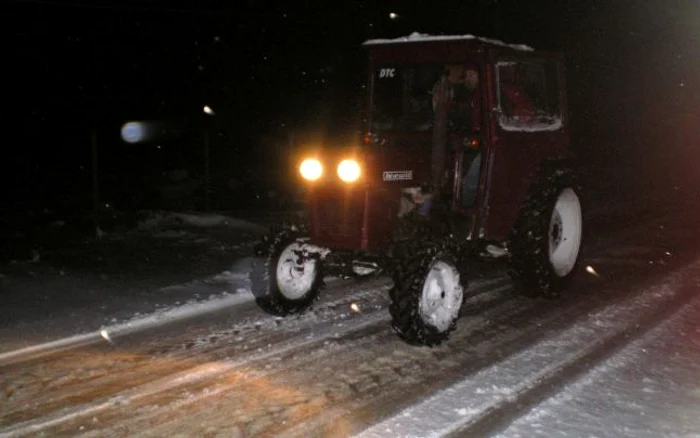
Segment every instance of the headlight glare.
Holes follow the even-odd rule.
[[[310,158],[303,161],[299,167],[299,171],[303,178],[310,181],[314,181],[319,179],[323,173],[323,167],[320,161],[316,159]]]
[[[337,171],[339,177],[342,181],[350,183],[358,180],[361,174],[360,164],[356,161],[351,159],[347,159],[340,162],[338,166]]]

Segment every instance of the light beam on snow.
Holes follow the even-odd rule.
[[[597,277],[601,277],[600,276],[597,272],[592,266],[588,265],[586,268],[586,271],[591,274]]]

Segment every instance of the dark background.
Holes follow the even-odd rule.
[[[96,133],[99,156],[100,199],[121,210],[145,208],[202,208],[203,132],[209,132],[212,209],[248,208],[277,188],[290,170],[289,159],[297,148],[316,141],[346,141],[356,124],[363,90],[365,59],[360,43],[369,38],[392,38],[418,32],[441,34],[473,34],[565,53],[567,58],[572,137],[576,151],[592,169],[598,165],[614,175],[616,166],[632,179],[691,174],[698,137],[694,137],[700,96],[700,1],[690,0],[655,2],[642,0],[528,1],[519,0],[280,2],[264,1],[46,1],[12,0],[3,6],[9,37],[9,58],[5,56],[5,138],[3,145],[5,192],[2,198],[4,217],[27,211],[77,212],[91,210],[91,134]],[[126,145],[119,137],[120,126],[128,120],[158,120],[166,122],[167,135],[142,144]],[[163,186],[193,194],[183,199],[164,195]],[[216,111],[214,117],[202,113],[204,104]]]

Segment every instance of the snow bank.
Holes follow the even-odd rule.
[[[248,288],[238,287],[235,293],[225,292],[210,296],[202,301],[194,298],[185,303],[177,302],[147,314],[136,313],[128,320],[118,323],[115,317],[109,325],[104,325],[97,330],[79,334],[32,346],[0,354],[0,364],[11,363],[18,358],[23,358],[29,356],[40,356],[49,352],[53,352],[91,344],[102,341],[113,342],[113,338],[124,335],[153,328],[177,321],[191,318],[252,301],[254,297]],[[247,272],[226,271],[203,281],[207,283],[241,283],[247,281]],[[170,288],[182,288],[195,289],[196,283],[173,286],[160,289],[160,292],[165,292]],[[242,268],[250,264],[249,260],[239,262]]]
[[[187,213],[165,212],[153,212],[145,219],[139,222],[138,229],[142,231],[146,231],[173,225],[188,226],[199,228],[213,228],[217,227],[235,229],[258,233],[264,233],[267,229],[262,226],[246,220],[234,218],[225,215],[212,213]]]

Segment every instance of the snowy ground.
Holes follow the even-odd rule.
[[[0,352],[74,335],[90,334],[103,329],[122,329],[127,326],[149,324],[200,313],[210,308],[252,299],[246,284],[253,245],[267,229],[264,223],[270,220],[257,217],[256,223],[219,214],[191,214],[155,212],[150,214],[134,229],[125,233],[107,234],[100,240],[74,241],[60,249],[35,251],[30,259],[14,260],[0,268],[0,282],[5,310],[0,315]]]
[[[648,437],[672,436],[700,437],[700,420],[697,415],[700,404],[700,368],[698,364],[700,345],[700,297],[695,298],[669,319],[593,369],[590,373],[555,396],[537,406],[525,416],[517,420],[500,435],[504,437],[528,437],[562,435],[576,436],[617,437],[623,436]],[[693,287],[700,290],[700,277],[696,277]]]
[[[270,219],[257,216],[153,214],[135,230],[39,252],[0,267],[3,310],[0,322],[0,436],[488,436],[700,436],[700,424],[692,413],[700,411],[699,354],[700,215],[691,198],[665,196],[650,190],[647,197],[627,198],[598,196],[590,207],[583,270],[570,295],[554,303],[516,296],[502,266],[494,265],[472,280],[470,297],[456,332],[447,344],[433,349],[411,347],[398,340],[389,325],[387,290],[392,282],[383,276],[354,280],[331,279],[318,304],[305,315],[284,319],[263,314],[254,303],[247,278],[251,249]]]
[[[700,420],[696,417],[700,404],[700,368],[696,365],[700,355],[700,271],[700,262],[695,262],[627,300],[590,314],[573,326],[440,392],[361,433],[360,437],[400,436],[405,437],[438,437],[457,432],[468,432],[478,437],[494,427],[495,413],[513,415],[514,410],[526,413],[508,426],[498,437],[571,436],[619,437],[700,436]],[[640,338],[616,352],[623,339],[642,334]],[[650,309],[665,308],[661,318],[656,312],[648,313]],[[592,367],[597,361],[612,353],[611,357]],[[574,380],[579,374],[586,374],[579,380]],[[646,334],[659,321],[664,321]],[[567,380],[575,383],[562,386]]]

